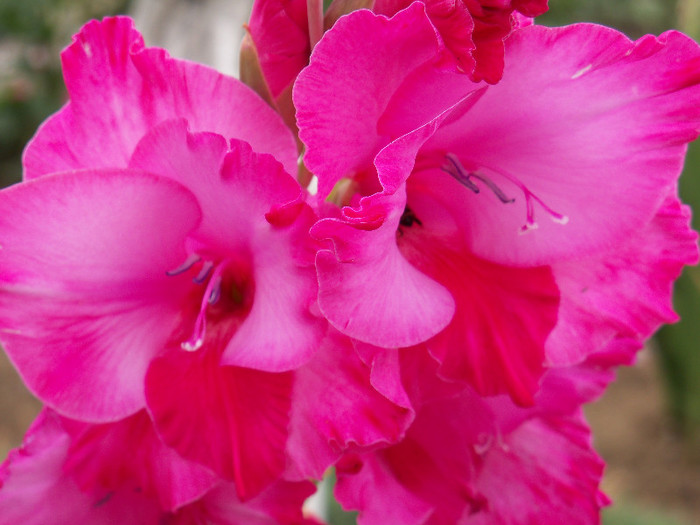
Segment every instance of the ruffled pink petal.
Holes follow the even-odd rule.
[[[545,341],[556,323],[559,303],[559,293],[550,269],[546,267],[519,268],[491,263],[472,255],[460,239],[461,233],[455,223],[459,220],[449,215],[441,206],[440,195],[430,195],[430,181],[412,180],[414,186],[409,186],[409,207],[420,222],[404,228],[397,241],[402,254],[416,268],[444,286],[455,300],[456,312],[449,325],[426,344],[429,351],[441,364],[440,377],[470,383],[482,396],[508,392],[519,404],[531,404],[544,369]]]
[[[388,515],[398,524],[432,524],[458,523],[473,524],[543,523],[558,522],[563,516],[567,523],[598,523],[600,507],[608,501],[598,489],[603,465],[590,446],[590,435],[577,407],[563,412],[551,411],[545,406],[527,410],[519,409],[504,397],[501,403],[485,403],[478,395],[466,392],[459,396],[425,405],[403,441],[397,445],[369,454],[345,458],[337,466],[338,482],[335,495],[345,507],[360,510],[359,524],[366,525],[384,523]],[[392,496],[400,497],[404,508],[397,508]]]
[[[116,421],[144,407],[143,381],[149,361],[163,349],[180,317],[180,304],[191,285],[177,277],[167,277],[166,272],[179,265],[185,257],[184,239],[198,223],[201,213],[192,195],[184,187],[165,179],[127,170],[123,171],[88,171],[54,175],[6,189],[0,195],[0,204],[4,212],[0,220],[0,339],[29,388],[42,400],[67,416],[94,421]]]
[[[300,139],[307,145],[304,161],[309,170],[319,177],[319,194],[326,197],[341,178],[352,176],[367,170],[377,152],[394,137],[381,136],[377,129],[377,123],[393,94],[401,84],[416,68],[436,57],[441,48],[434,29],[426,17],[424,7],[418,2],[389,20],[365,10],[356,11],[340,19],[315,48],[310,64],[299,76],[295,85],[293,97],[297,112]],[[327,155],[331,146],[335,154]]]
[[[434,163],[433,179],[455,210],[462,210],[462,228],[473,253],[504,264],[529,265],[578,256],[582,253],[614,248],[651,219],[680,172],[686,143],[696,137],[700,118],[699,47],[689,39],[674,32],[633,42],[612,29],[587,24],[555,29],[533,26],[516,31],[507,41],[506,67],[502,81],[488,89],[479,100],[458,122],[442,127],[422,149],[423,163]],[[439,169],[448,152],[458,157],[466,173],[475,173],[488,180],[516,202],[503,204],[484,183],[479,196],[466,188],[453,192],[451,177]],[[521,236],[523,227],[531,231]]]
[[[671,300],[673,282],[677,279],[684,265],[696,263],[698,259],[697,236],[689,227],[690,211],[671,194],[666,200],[653,220],[612,250],[573,261],[553,265],[553,272],[562,294],[562,301],[557,325],[547,341],[547,360],[557,366],[578,362],[595,350],[603,348],[615,338],[627,337],[639,340],[639,345],[663,323],[677,321]]]
[[[407,488],[396,482],[389,467],[373,454],[362,456],[351,454],[344,457],[336,466],[337,481],[334,492],[337,499],[346,510],[360,509],[358,525],[369,525],[386,523],[387,518],[391,517],[393,525],[413,525],[426,523],[433,510],[430,504],[414,494]]]
[[[185,458],[202,463],[224,478],[234,481],[240,498],[246,500],[258,494],[280,476],[285,464],[285,449],[291,399],[292,373],[274,374],[236,367],[219,366],[219,353],[212,351],[187,352],[175,350],[152,362],[146,378],[146,394],[149,410],[161,438]]]
[[[39,416],[28,432],[22,448],[11,452],[9,457],[0,467],[0,514],[4,523],[22,523],[28,525],[37,525],[73,523],[86,523],[97,525],[112,525],[116,523],[136,523],[157,524],[161,513],[156,502],[148,499],[141,494],[128,490],[109,491],[102,488],[82,493],[75,481],[65,474],[62,467],[70,446],[70,438],[63,428],[60,418],[50,410],[45,410]]]
[[[137,143],[150,128],[164,120],[180,117],[186,119],[194,130],[215,132],[227,138],[239,138],[247,141],[258,151],[273,154],[289,173],[296,173],[296,149],[293,137],[279,116],[252,91],[240,82],[201,65],[171,58],[160,48],[145,48],[142,39],[129,18],[118,17],[88,23],[74,39],[74,43],[64,51],[62,57],[64,74],[71,101],[42,126],[24,153],[25,179],[31,179],[47,173],[78,168],[125,167]]]
[[[495,445],[486,453],[478,481],[479,494],[488,502],[481,511],[475,514],[465,514],[459,523],[467,525],[484,525],[518,523],[565,523],[575,525],[587,525],[600,523],[600,509],[610,502],[598,488],[603,472],[603,462],[592,449],[590,432],[581,413],[567,418],[535,419],[523,424],[509,436],[501,446]]]
[[[188,133],[185,120],[163,122],[145,136],[136,149],[130,165],[181,182],[195,194],[203,210],[203,219],[200,228],[191,236],[195,250],[202,249],[202,256],[212,256],[248,267],[254,283],[254,300],[245,320],[234,335],[223,355],[223,364],[250,367],[270,371],[282,371],[294,368],[311,358],[324,334],[326,323],[310,314],[309,305],[315,301],[317,286],[313,263],[316,246],[307,233],[316,218],[304,202],[300,186],[286,173],[278,162],[268,155],[257,155],[245,142],[234,140],[228,145],[221,136],[208,133]]]
[[[262,70],[273,97],[277,98],[296,78],[300,71],[307,65],[311,51],[307,13],[307,0],[257,0],[254,4],[248,25],[248,29],[257,50]]]
[[[208,493],[198,501],[180,510],[168,523],[174,525],[189,525],[203,523],[210,523],[218,525],[318,525],[316,521],[304,518],[302,511],[303,502],[315,491],[315,485],[310,482],[294,482],[278,481],[254,498],[242,503],[236,492],[235,484],[231,483],[222,484]]]
[[[153,429],[153,425],[144,410],[128,418],[114,423],[95,425],[64,419],[63,425],[71,440],[63,470],[64,474],[72,477],[83,491],[88,492],[97,488],[109,491],[125,490],[140,494],[159,503],[160,508],[166,511],[173,511],[201,497],[216,485],[219,480],[211,471],[200,465],[183,459],[172,449],[164,445]]]
[[[413,412],[404,406],[398,406],[377,392],[370,383],[370,369],[361,362],[354,350],[351,340],[331,330],[321,349],[311,362],[296,371],[290,420],[290,435],[286,450],[292,464],[285,475],[294,479],[322,478],[324,471],[332,465],[344,451],[365,449],[397,442],[403,435],[413,418]]]
[[[343,333],[358,340],[387,348],[409,346],[419,343],[436,334],[449,323],[454,311],[454,300],[445,288],[413,267],[400,252],[396,243],[397,228],[404,209],[405,195],[400,191],[392,195],[379,194],[363,198],[358,208],[343,208],[344,221],[333,219],[322,220],[313,227],[311,234],[320,239],[329,238],[333,240],[335,253],[325,250],[319,252],[316,263],[319,281],[319,307],[330,323]]]
[[[394,517],[396,502],[385,498],[384,494],[400,494],[409,512],[396,513],[396,525],[457,523],[458,518],[468,509],[478,509],[481,504],[477,499],[472,485],[477,466],[474,460],[474,446],[480,444],[480,434],[493,435],[494,422],[488,408],[475,397],[461,396],[428,405],[421,411],[405,438],[397,445],[356,458],[354,463],[342,462],[337,467],[338,483],[335,495],[343,506],[361,511],[358,522],[362,525],[380,524],[389,515]],[[383,490],[369,491],[369,482]]]
[[[527,0],[523,2],[504,0],[424,0],[428,16],[440,34],[450,52],[454,55],[462,70],[477,82],[483,80],[493,85],[501,79],[504,65],[504,41],[513,30],[520,26],[518,16],[534,17],[544,13],[547,9],[547,0]],[[411,4],[411,0],[376,0],[373,10],[379,14],[392,15]]]

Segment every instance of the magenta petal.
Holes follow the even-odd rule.
[[[488,505],[483,511],[464,520],[465,525],[490,525],[494,523],[565,523],[575,525],[588,525],[600,522],[600,509],[609,502],[598,489],[603,469],[603,462],[592,449],[590,432],[581,415],[577,414],[567,418],[536,419],[525,423],[509,436],[502,446],[495,446],[486,454],[478,484],[481,495],[488,501]]]
[[[83,492],[70,476],[65,475],[62,467],[68,451],[70,439],[57,415],[49,410],[43,410],[28,432],[22,448],[11,452],[7,460],[0,467],[0,515],[3,523],[20,523],[28,525],[69,524],[113,525],[117,523],[157,523],[161,514],[156,503],[133,491],[121,490],[112,492],[101,489]]]
[[[171,58],[160,48],[144,48],[142,39],[129,18],[119,17],[87,23],[62,55],[63,66],[70,102],[42,126],[24,153],[25,179],[31,179],[47,173],[78,168],[125,167],[137,143],[150,128],[167,119],[185,118],[195,130],[216,132],[227,138],[239,138],[250,142],[257,151],[274,154],[290,173],[296,173],[296,149],[292,135],[279,116],[252,91],[240,82],[201,65]]]
[[[335,496],[345,509],[360,509],[358,525],[379,525],[386,522],[387,517],[391,515],[392,525],[406,525],[425,524],[433,510],[432,505],[414,494],[407,488],[396,482],[389,467],[373,455],[357,456],[352,454],[343,458],[336,467],[337,481],[335,488]],[[415,456],[408,461],[415,461]]]
[[[176,278],[165,275],[185,259],[184,238],[199,222],[200,210],[189,191],[168,180],[130,171],[88,171],[53,175],[6,189],[0,195],[0,206],[5,211],[0,220],[0,339],[29,388],[42,400],[65,415],[91,421],[111,421],[130,415],[144,406],[143,381],[149,361],[162,350],[179,317],[179,305],[189,286]]]
[[[449,323],[454,311],[454,300],[445,288],[413,267],[400,252],[396,243],[397,228],[404,209],[405,195],[401,191],[389,196],[380,194],[362,199],[359,209],[344,208],[345,222],[333,219],[322,220],[313,227],[311,234],[320,239],[329,238],[334,241],[335,254],[329,251],[320,251],[317,257],[317,269],[319,281],[319,303],[321,310],[331,324],[343,333],[358,340],[386,348],[410,346],[421,342],[436,334]]]
[[[443,192],[453,208],[462,210],[462,230],[469,233],[468,241],[473,252],[489,260],[516,265],[547,264],[554,260],[578,257],[584,251],[611,249],[649,221],[680,173],[687,142],[696,138],[700,113],[700,77],[697,73],[700,54],[698,46],[686,37],[674,32],[633,42],[610,28],[588,25],[575,25],[556,29],[532,26],[514,32],[506,43],[506,68],[501,82],[489,88],[469,112],[457,122],[441,128],[425,146],[423,153],[443,156],[448,152],[457,155],[467,170],[488,178],[516,202],[505,204],[487,194],[476,195],[465,188],[456,192],[446,173],[441,180],[436,166],[435,185],[444,185]],[[524,236],[521,231],[528,223],[531,230]]]
[[[553,271],[562,293],[562,303],[557,325],[547,342],[547,357],[549,362],[559,366],[580,361],[594,351],[605,347],[613,338],[626,337],[637,340],[639,345],[662,324],[678,320],[671,303],[672,285],[684,265],[696,263],[698,259],[697,236],[689,227],[690,211],[673,196],[669,196],[652,221],[614,249],[569,262],[553,265]]]
[[[455,300],[456,311],[449,325],[424,345],[441,365],[439,375],[449,380],[467,382],[482,395],[493,395],[508,392],[519,404],[531,404],[545,365],[545,341],[556,324],[559,304],[559,292],[550,269],[546,267],[521,268],[496,264],[472,255],[461,240],[462,232],[456,229],[454,219],[427,192],[427,185],[411,189],[409,205],[422,224],[407,227],[398,240],[402,254],[414,267],[444,286]]]
[[[307,11],[307,0],[259,0],[254,3],[248,26],[248,30],[256,47],[261,67],[273,97],[277,98],[296,78],[299,73],[307,64],[311,52]]]
[[[200,465],[183,459],[172,449],[164,445],[155,432],[153,424],[144,410],[132,416],[114,423],[94,425],[64,419],[63,424],[71,438],[71,444],[63,470],[66,475],[72,476],[83,490],[87,491],[99,488],[108,491],[128,490],[158,502],[163,511],[173,511],[199,498],[216,485],[219,480],[211,471]]]
[[[301,140],[306,144],[305,164],[319,179],[319,192],[324,198],[341,178],[366,169],[376,154],[391,138],[379,136],[376,125],[394,92],[414,69],[437,55],[440,46],[435,31],[425,15],[425,8],[417,1],[413,6],[399,13],[390,20],[377,16],[366,10],[360,10],[340,19],[315,48],[310,64],[299,76],[294,89],[294,97]],[[332,144],[335,155],[328,155],[328,147]]]
[[[282,473],[285,463],[284,451],[287,438],[292,382],[292,373],[274,374],[235,367],[219,366],[218,353],[213,351],[187,352],[174,349],[171,353],[153,361],[146,377],[146,393],[149,409],[159,434],[165,442],[185,458],[202,463],[224,478],[235,481],[240,499],[248,499],[259,493]]]
[[[370,383],[370,369],[360,361],[349,339],[331,330],[322,347],[311,362],[296,371],[293,395],[288,452],[291,463],[287,475],[295,479],[322,478],[324,471],[338,459],[342,451],[355,450],[398,442],[413,418],[413,413],[410,409],[394,404],[375,390]]]
[[[238,496],[234,483],[223,483],[208,493],[198,501],[179,511],[168,525],[190,525],[203,523],[221,525],[319,525],[318,522],[304,519],[302,511],[303,502],[315,491],[315,485],[310,482],[294,482],[278,481],[257,496],[243,503]]]
[[[585,524],[598,523],[600,508],[608,502],[598,488],[604,465],[591,448],[590,435],[577,406],[552,410],[556,404],[539,406],[535,409],[520,410],[504,397],[497,402],[486,402],[479,396],[467,391],[461,395],[427,404],[422,408],[404,440],[397,445],[362,456],[350,456],[339,462],[336,495],[343,506],[361,511],[359,523],[363,525],[383,524],[387,515],[396,516],[396,524],[442,524],[453,523],[481,525],[523,523],[559,523],[562,517],[566,523]],[[395,497],[407,503],[396,511]],[[431,513],[429,518],[420,515],[419,511]],[[556,387],[556,383],[549,383],[546,388]],[[576,386],[577,379],[567,386]]]
[[[285,371],[299,366],[313,355],[324,332],[326,323],[310,314],[309,305],[315,301],[317,285],[312,261],[316,246],[307,234],[316,217],[303,201],[301,188],[272,156],[256,154],[245,142],[232,140],[228,146],[223,137],[209,133],[189,133],[184,119],[163,122],[145,136],[136,149],[130,165],[176,180],[190,189],[196,196],[203,210],[202,224],[192,236],[193,242],[208,255],[242,266],[249,266],[254,282],[254,297],[252,307],[245,320],[233,336],[222,358],[224,364],[249,367],[270,371]]]

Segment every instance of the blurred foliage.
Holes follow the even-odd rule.
[[[676,26],[676,0],[549,0],[550,11],[538,19],[538,23],[546,25],[562,25],[580,21],[599,23],[613,27],[633,38],[649,33],[659,33]]]
[[[59,50],[69,44],[71,34],[75,33],[86,20],[126,11],[128,0],[0,0],[0,187],[18,181],[21,175],[20,154],[24,146],[34,133],[39,123],[63,104],[65,95],[60,69]]]

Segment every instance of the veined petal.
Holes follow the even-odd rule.
[[[368,525],[383,523],[390,508],[390,498],[398,496],[406,503],[399,512],[392,512],[397,524],[440,525],[450,523],[472,525],[557,522],[563,517],[569,522],[579,524],[597,523],[600,509],[609,500],[598,490],[603,464],[591,447],[590,434],[577,407],[551,411],[549,405],[523,411],[504,396],[501,403],[490,403],[468,390],[459,395],[424,405],[404,440],[397,445],[368,454],[349,457],[338,463],[336,495],[343,506],[360,511],[358,523]]]
[[[408,207],[414,222],[409,226],[400,226],[397,241],[402,256],[417,270],[444,286],[455,302],[455,314],[449,325],[424,344],[440,364],[439,376],[452,381],[467,382],[482,395],[494,395],[507,392],[520,404],[531,404],[544,368],[546,340],[556,323],[559,303],[559,293],[550,269],[546,267],[521,268],[491,263],[473,255],[462,240],[458,224],[459,219],[442,206],[438,196],[432,194],[430,182],[414,175],[410,178]]]
[[[194,130],[216,132],[228,139],[236,137],[250,142],[257,151],[273,154],[291,174],[296,174],[296,149],[293,136],[280,117],[251,90],[237,80],[223,75],[210,68],[186,61],[170,58],[164,50],[157,48],[145,48],[140,34],[134,29],[132,20],[123,16],[87,23],[62,55],[64,75],[71,101],[42,126],[24,152],[25,180],[53,172],[81,168],[125,168],[137,143],[151,127],[166,119],[185,118]]]
[[[309,66],[300,73],[293,93],[301,139],[306,145],[305,164],[319,179],[319,194],[326,197],[340,179],[366,170],[375,155],[392,138],[381,135],[377,129],[377,123],[393,94],[406,77],[422,64],[436,57],[440,49],[439,42],[434,29],[426,17],[424,7],[417,2],[390,20],[362,9],[341,18],[315,48]],[[326,154],[331,144],[335,155]]]
[[[640,226],[649,222],[681,171],[686,143],[696,137],[700,123],[700,48],[687,37],[674,32],[633,42],[610,28],[584,24],[555,29],[533,26],[516,31],[506,42],[506,67],[502,81],[490,87],[464,117],[440,129],[423,148],[422,155],[444,157],[448,152],[458,156],[466,172],[479,174],[516,202],[504,204],[484,191],[479,196],[466,188],[456,192],[454,181],[436,169],[431,177],[455,210],[462,209],[462,227],[471,250],[479,256],[501,263],[519,265],[546,264],[594,250],[613,249]]]
[[[22,523],[28,525],[41,525],[62,523],[88,523],[96,525],[112,525],[116,523],[157,523],[161,514],[157,504],[137,492],[120,490],[113,492],[103,489],[83,492],[72,478],[64,474],[62,466],[68,453],[70,439],[62,425],[59,416],[47,408],[41,413],[28,432],[22,448],[11,452],[8,458],[0,467],[0,514],[5,523]]]
[[[370,369],[359,360],[350,339],[331,329],[321,349],[311,361],[296,371],[290,420],[290,435],[286,450],[292,464],[285,475],[291,479],[323,478],[323,473],[345,452],[369,449],[400,441],[413,418],[413,412],[410,407],[398,406],[375,390],[370,382]]]
[[[459,523],[466,525],[490,525],[494,524],[563,522],[575,525],[588,525],[600,522],[600,509],[610,502],[598,488],[604,465],[591,446],[591,434],[580,412],[571,416],[527,421],[507,438],[503,446],[494,446],[485,456],[478,483],[480,495],[489,503],[482,511],[475,514],[465,513]]]
[[[234,483],[224,483],[212,490],[198,501],[182,509],[168,523],[174,525],[188,525],[206,523],[221,525],[320,525],[317,521],[303,518],[302,508],[303,502],[316,490],[312,482],[289,482],[280,480],[257,496],[244,502],[238,497]]]
[[[144,406],[143,381],[149,361],[162,350],[178,321],[180,304],[189,286],[186,281],[165,274],[185,259],[184,240],[200,219],[200,210],[191,193],[175,182],[126,169],[122,171],[88,171],[50,175],[0,192],[0,206],[5,212],[0,219],[0,339],[29,388],[43,401],[68,416],[90,421],[110,421],[128,416]]]
[[[178,349],[152,361],[146,379],[146,393],[148,408],[161,438],[185,458],[205,465],[222,477],[235,482],[239,497],[245,501],[258,494],[280,476],[284,468],[292,383],[292,373],[275,374],[242,368],[219,365],[219,352],[211,351],[185,352]]]
[[[134,415],[118,422],[98,425],[63,419],[62,423],[71,441],[63,468],[64,475],[72,477],[83,491],[88,493],[97,489],[105,491],[131,491],[158,502],[160,508],[166,511],[174,511],[200,498],[221,481],[212,471],[199,464],[184,459],[160,440],[146,412],[141,411]]]
[[[184,119],[163,122],[147,134],[137,147],[130,166],[162,175],[182,183],[195,194],[203,210],[202,224],[192,236],[193,249],[222,260],[229,260],[249,268],[250,278],[254,285],[254,297],[252,307],[243,323],[233,336],[221,359],[224,364],[249,367],[270,371],[283,371],[299,366],[314,354],[323,335],[326,323],[310,313],[309,307],[315,299],[317,286],[313,263],[316,245],[307,234],[316,217],[304,202],[301,188],[273,157],[255,153],[247,143],[233,139],[229,145],[221,136],[210,133],[189,133]]]
[[[248,26],[248,30],[257,49],[261,67],[273,97],[277,98],[296,78],[298,74],[307,64],[311,50],[310,43],[306,0],[257,0],[254,4]]]
[[[363,199],[357,209],[347,207],[343,209],[344,221],[333,219],[322,220],[313,227],[311,234],[320,239],[329,238],[334,241],[334,253],[326,250],[319,252],[316,263],[319,280],[319,307],[330,323],[343,333],[361,341],[387,348],[409,346],[422,342],[436,334],[449,323],[454,311],[454,301],[446,289],[411,265],[400,252],[396,243],[397,228],[404,209],[405,193],[398,190],[394,195],[377,194]]]
[[[697,234],[689,228],[690,210],[679,202],[673,193],[668,196],[652,221],[637,231],[613,250],[554,265],[553,272],[562,294],[562,301],[557,325],[547,341],[547,361],[553,365],[560,366],[578,362],[594,351],[604,348],[614,338],[627,337],[641,342],[652,334],[661,324],[677,321],[671,300],[673,282],[677,279],[684,265],[696,263],[698,259]]]

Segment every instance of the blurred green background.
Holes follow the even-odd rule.
[[[59,51],[86,20],[111,14],[128,12],[129,0],[0,0],[0,187],[11,184],[21,179],[21,151],[40,123],[66,101],[60,71]],[[665,388],[665,406],[673,427],[673,441],[659,443],[659,448],[673,446],[678,464],[686,469],[681,485],[697,483],[687,494],[696,499],[700,485],[700,457],[700,353],[697,348],[700,337],[700,270],[696,267],[687,270],[677,285],[675,302],[677,310],[686,321],[661,330],[652,356],[655,370],[661,370],[661,381]],[[700,0],[550,0],[550,11],[538,20],[544,25],[561,25],[580,21],[595,22],[616,27],[634,38],[647,33],[659,33],[670,28],[679,28],[697,39],[700,35]],[[621,502],[605,512],[605,525],[690,525],[700,522],[696,507],[677,514],[666,511],[657,503],[650,508],[634,500]],[[683,200],[700,211],[700,145],[694,144],[690,150],[680,189]],[[354,524],[354,515],[344,513],[333,503],[332,524]],[[613,385],[611,395],[618,395],[615,390],[629,388],[630,380],[625,378],[626,371],[622,371],[622,386]],[[694,229],[700,229],[700,212],[694,218]],[[667,478],[659,478],[660,485],[665,483],[677,473],[669,472]]]

